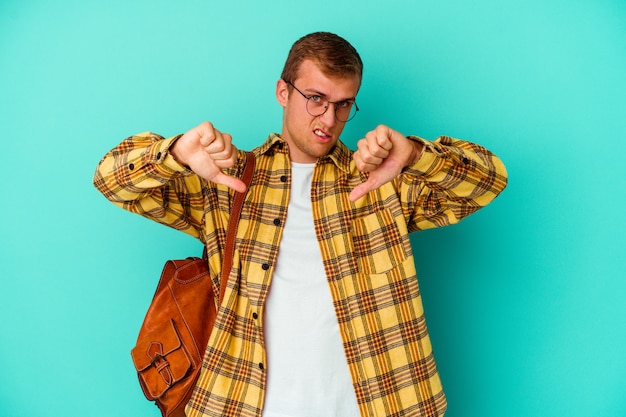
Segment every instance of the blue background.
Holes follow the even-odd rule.
[[[104,153],[130,134],[151,130],[170,137],[207,120],[231,134],[240,148],[250,149],[281,128],[281,109],[274,99],[274,88],[290,46],[300,35],[319,30],[335,31],[354,44],[365,62],[364,82],[358,100],[361,111],[342,136],[350,146],[379,123],[430,139],[444,134],[478,142],[493,150],[505,161],[510,175],[509,187],[493,204],[456,226],[419,233],[412,238],[433,343],[449,401],[448,417],[585,417],[626,415],[626,288],[624,207],[626,178],[626,4],[623,0],[325,1],[133,1],[0,1],[0,122],[3,178],[0,265],[0,415],[13,417],[158,416],[156,408],[142,397],[129,355],[165,259],[201,253],[198,241],[116,208],[99,195],[90,182],[96,165]]]

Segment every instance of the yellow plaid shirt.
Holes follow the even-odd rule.
[[[394,180],[355,202],[349,202],[348,193],[368,177],[356,169],[350,150],[340,142],[328,156],[319,159],[314,170],[311,194],[315,231],[321,252],[361,416],[442,416],[447,406],[427,330],[408,232],[456,223],[493,200],[506,187],[507,175],[503,163],[488,150],[475,144],[443,136],[432,142],[410,137],[425,144],[421,158]],[[254,178],[246,197],[238,230],[233,266],[224,298],[205,355],[203,368],[193,397],[186,409],[188,416],[262,416],[266,375],[272,365],[267,366],[263,332],[264,306],[276,262],[290,197],[290,164],[287,145],[278,135],[272,134],[264,144],[253,150],[257,160]],[[150,132],[127,138],[100,161],[93,183],[111,202],[125,209],[190,234],[205,243],[215,288],[218,283],[233,192],[225,187],[209,183],[176,162],[167,150],[178,137],[166,139]],[[240,177],[246,157],[240,150],[237,165],[229,173]]]

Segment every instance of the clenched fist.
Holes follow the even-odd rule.
[[[355,201],[362,197],[370,191],[374,190],[398,176],[405,167],[415,162],[421,153],[423,145],[418,142],[410,140],[400,133],[384,125],[379,125],[376,129],[369,132],[357,144],[358,149],[353,156],[357,169],[370,174],[367,181],[354,188],[350,194],[350,200]]]
[[[222,170],[234,166],[237,159],[237,149],[232,143],[232,138],[229,134],[221,132],[209,122],[204,122],[187,132],[176,141],[170,150],[171,154],[178,162],[187,166],[198,175],[214,183],[225,185],[238,192],[245,192],[246,186],[240,179],[226,175]]]

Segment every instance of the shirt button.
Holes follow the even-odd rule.
[[[280,177],[280,181],[284,183],[285,182],[287,181],[287,176],[283,175]]]
[[[266,263],[262,265],[262,269],[264,270],[268,270],[270,266],[268,266],[270,265]]]
[[[260,369],[260,370],[264,370],[264,365],[263,363],[259,363],[258,365]]]
[[[275,224],[273,225],[280,226],[281,223],[280,219],[274,219],[273,223]]]
[[[254,320],[258,319],[258,315],[255,311],[252,315],[253,319],[256,319]]]
[[[131,162],[128,166],[128,167],[130,170],[134,170],[134,164],[132,163]]]
[[[162,152],[158,152],[156,156],[157,161],[158,160],[161,159],[162,154],[160,153]]]
[[[463,157],[462,160],[463,163],[467,165],[468,163],[469,165],[470,161],[467,157]]]

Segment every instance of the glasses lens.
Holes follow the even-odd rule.
[[[313,96],[308,99],[306,105],[307,110],[310,115],[316,117],[322,115],[327,109],[329,104],[327,100],[318,96]]]
[[[342,122],[346,122],[350,120],[355,116],[358,109],[354,103],[349,103],[344,106],[336,106],[335,110],[337,120]]]
[[[342,102],[340,103],[334,103],[335,116],[339,122],[346,122],[352,119],[356,115],[358,108],[354,102]],[[306,106],[307,112],[312,116],[316,117],[324,114],[330,105],[330,102],[325,98],[318,96],[312,96],[307,99]]]

